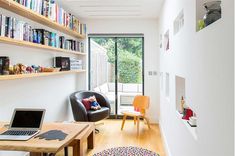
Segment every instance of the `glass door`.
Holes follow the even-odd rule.
[[[132,104],[133,100],[136,95],[143,95],[143,46],[143,37],[95,37],[89,37],[89,86],[90,90],[91,90],[105,94],[110,101],[111,105],[111,115],[115,116],[122,115],[121,111],[128,110],[133,110]]]
[[[90,90],[91,90],[105,94],[109,100],[111,104],[111,115],[115,115],[116,105],[115,83],[115,70],[116,66],[115,61],[115,38],[105,38],[96,37],[92,38],[89,38],[89,43],[90,53],[89,62],[90,66],[89,73],[89,86]]]
[[[118,86],[117,84],[118,90],[117,94],[118,100],[117,110],[118,115],[122,115],[123,110],[124,111],[129,111],[134,110],[133,106],[132,105],[134,98],[137,95],[143,95],[143,63],[142,58],[143,60],[143,39],[141,38],[121,37],[123,38],[117,38],[117,80]]]

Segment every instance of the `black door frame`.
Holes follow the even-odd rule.
[[[90,45],[91,38],[113,38],[115,41],[115,113],[114,115],[110,115],[110,118],[116,118],[114,119],[121,118],[122,118],[122,115],[118,115],[118,94],[118,78],[117,80],[118,68],[117,69],[118,58],[117,39],[120,38],[142,38],[142,89],[143,95],[145,95],[145,91],[144,87],[145,85],[144,72],[145,74],[144,67],[145,63],[144,58],[145,54],[144,47],[144,37],[141,33],[141,36],[138,34],[131,35],[127,34],[121,34],[120,37],[116,37],[120,35],[116,34],[91,34],[93,35],[88,35],[88,89],[91,90],[91,49]]]

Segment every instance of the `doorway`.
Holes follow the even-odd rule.
[[[118,36],[90,35],[88,39],[89,41],[88,46],[89,44],[89,89],[98,92],[105,94],[109,100],[111,104],[111,117],[117,117],[122,115],[121,111],[129,111],[134,110],[132,103],[135,96],[144,94],[144,52],[144,36],[125,36],[127,35]]]

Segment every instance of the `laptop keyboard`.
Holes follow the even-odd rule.
[[[9,130],[5,132],[0,135],[7,135],[20,136],[18,135],[23,136],[28,136],[32,135],[38,131],[21,131],[13,130]]]

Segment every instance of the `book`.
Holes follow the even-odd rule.
[[[6,16],[2,15],[0,15],[0,36],[5,36],[5,28],[6,26],[5,27],[6,22],[5,19],[6,21]]]

